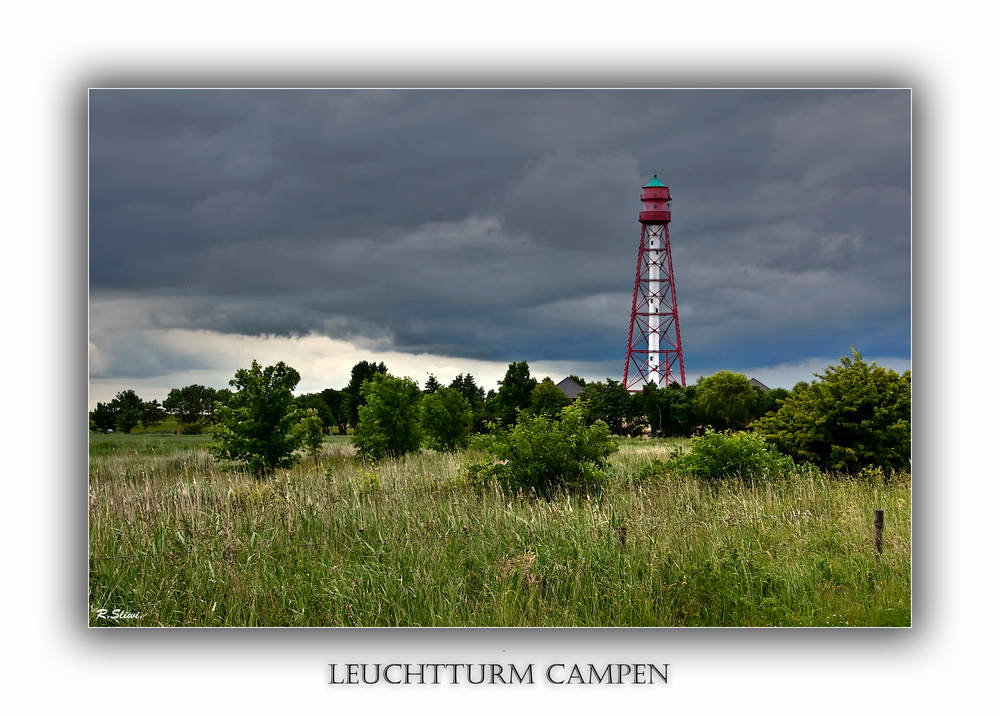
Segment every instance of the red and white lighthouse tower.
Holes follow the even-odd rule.
[[[669,189],[654,175],[653,180],[643,187],[641,198],[642,206],[639,216],[641,227],[639,249],[623,384],[631,392],[639,392],[647,382],[661,388],[675,381],[686,386],[668,228],[671,217],[671,195]]]

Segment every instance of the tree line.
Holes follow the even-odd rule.
[[[180,431],[187,433],[202,433],[205,427],[215,422],[215,409],[218,404],[227,404],[232,393],[227,389],[215,389],[200,385],[192,385],[177,389],[172,389],[162,404],[156,400],[144,401],[131,389],[119,391],[113,400],[107,403],[98,402],[96,408],[89,413],[90,430],[102,432],[119,431],[128,434],[141,424],[144,429],[155,427],[165,421],[168,415],[176,416]]]
[[[616,380],[588,382],[577,376],[569,376],[584,388],[579,400],[586,404],[585,418],[589,424],[601,419],[615,435],[687,436],[706,426],[722,429],[743,428],[748,421],[765,414],[790,392],[779,388],[769,392],[754,388],[743,375],[723,371],[684,388],[675,383],[662,390],[648,384],[641,393],[630,393]],[[497,389],[484,390],[469,373],[458,375],[446,387],[432,373],[418,392],[427,396],[438,395],[429,408],[440,423],[446,415],[459,414],[472,433],[485,433],[489,422],[514,425],[519,411],[554,417],[572,401],[550,378],[534,379],[526,361],[511,363]],[[229,405],[232,390],[191,385],[170,391],[162,405],[155,400],[145,402],[132,390],[122,390],[110,403],[101,403],[90,413],[91,429],[102,432],[113,430],[129,433],[141,424],[145,430],[160,424],[170,415],[175,416],[181,432],[200,433],[216,423],[216,407]],[[325,434],[346,434],[359,426],[359,410],[368,403],[361,387],[378,375],[388,375],[386,364],[362,361],[353,366],[347,387],[296,396],[293,401],[300,410],[314,410]]]
[[[213,441],[209,448],[218,459],[249,465],[254,471],[269,472],[290,462],[298,449],[317,458],[324,434],[353,432],[352,441],[361,455],[371,459],[404,455],[426,447],[451,452],[467,445],[471,435],[512,429],[522,420],[544,418],[538,425],[560,421],[572,401],[550,378],[534,379],[526,361],[511,363],[496,389],[484,390],[469,373],[458,375],[447,387],[431,374],[421,389],[411,378],[391,376],[385,364],[362,361],[353,366],[347,387],[293,396],[300,374],[283,363],[263,368],[254,361],[251,368],[238,370],[229,390],[194,385],[172,390],[163,404],[142,400],[131,390],[122,391],[107,405],[100,403],[90,414],[91,429],[129,432],[139,424],[148,428],[175,414],[183,432],[212,431]],[[613,379],[589,382],[570,375],[583,388],[572,414],[585,428],[601,422],[612,436],[686,437],[706,431],[753,431],[784,454],[831,469],[849,471],[869,465],[891,468],[908,468],[910,447],[910,370],[902,375],[864,362],[860,353],[853,351],[812,383],[801,382],[791,389],[762,390],[740,373],[722,370],[691,385],[647,386],[633,394]]]

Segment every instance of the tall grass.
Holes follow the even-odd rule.
[[[463,482],[463,466],[479,455],[425,453],[374,465],[361,462],[345,438],[328,438],[317,467],[310,460],[265,482],[244,473],[220,471],[196,441],[164,437],[94,436],[90,464],[90,596],[92,625],[281,626],[822,626],[910,625],[910,493],[908,475],[885,481],[853,481],[807,471],[770,485],[731,481],[712,485],[647,469],[685,441],[627,441],[612,458],[610,486],[599,496],[561,495],[551,501],[524,499],[491,491],[479,495]],[[874,553],[871,521],[876,508],[886,510],[884,553]],[[123,609],[139,618],[103,619],[98,610]]]

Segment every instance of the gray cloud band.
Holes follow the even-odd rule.
[[[671,234],[686,359],[690,362],[767,365],[845,350],[859,341],[868,353],[909,356],[910,115],[908,91],[101,91],[91,92],[90,123],[92,339],[107,356],[102,375],[157,374],[184,362],[141,342],[141,330],[181,327],[248,335],[326,335],[404,351],[491,360],[606,360],[623,353],[638,234],[638,191],[656,170],[676,193]],[[156,301],[143,322],[125,333],[108,312],[111,297]]]

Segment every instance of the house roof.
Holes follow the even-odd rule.
[[[574,400],[579,396],[583,389],[576,381],[569,377],[566,377],[556,385],[572,400]]]
[[[752,386],[762,389],[766,392],[771,390],[771,389],[755,378],[750,378],[749,382],[750,382]]]

